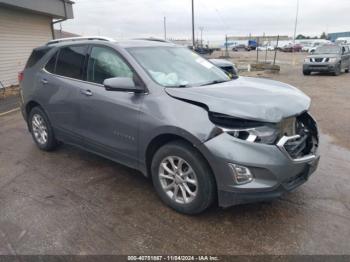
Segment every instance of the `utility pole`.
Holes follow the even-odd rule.
[[[298,19],[299,9],[299,0],[297,0],[296,18],[295,19],[294,33],[293,42],[293,46],[292,50],[293,56],[293,65],[295,65],[296,64],[296,60],[294,55],[296,38],[297,28]]]
[[[166,22],[166,18],[164,15],[164,40],[167,40],[167,31]]]
[[[195,48],[195,27],[194,12],[194,0],[192,0],[192,41],[193,51]]]
[[[297,27],[298,20],[299,8],[299,0],[297,0],[297,7],[296,14],[295,23],[294,32],[293,43],[295,44],[296,37]]]
[[[229,57],[228,44],[228,38],[226,34],[225,37],[225,57],[228,58]]]
[[[204,27],[200,26],[202,27],[199,27],[199,28],[201,32],[201,46],[203,49],[203,33]]]

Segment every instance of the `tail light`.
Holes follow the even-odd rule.
[[[18,74],[18,82],[21,83],[22,82],[24,78],[24,74],[23,71],[20,71]]]

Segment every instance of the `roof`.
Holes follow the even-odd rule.
[[[78,44],[101,43],[108,43],[117,45],[123,48],[142,47],[154,47],[167,46],[172,47],[179,46],[175,44],[168,42],[164,42],[149,40],[132,40],[120,41],[116,41],[110,38],[105,37],[93,36],[88,36],[86,37],[77,37],[57,39],[52,40],[47,43],[47,45],[54,46],[64,46],[74,44]]]
[[[125,48],[136,47],[148,47],[165,46],[172,46],[170,47],[179,46],[175,44],[168,42],[164,42],[149,40],[129,40],[125,41],[119,41],[115,43],[120,46]]]

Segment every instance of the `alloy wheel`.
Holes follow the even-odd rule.
[[[196,174],[191,166],[185,160],[180,157],[176,156],[168,156],[160,163],[158,175],[162,188],[167,195],[171,200],[181,204],[189,204],[196,198],[198,190],[198,182]]]
[[[34,135],[35,139],[39,144],[44,145],[47,143],[48,139],[48,133],[46,124],[42,116],[38,114],[34,114],[32,118],[32,131]]]

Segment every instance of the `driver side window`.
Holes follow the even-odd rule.
[[[88,63],[87,72],[87,81],[102,84],[105,79],[116,77],[122,77],[133,78],[133,72],[130,68],[116,52],[110,48],[96,46],[92,48]]]

